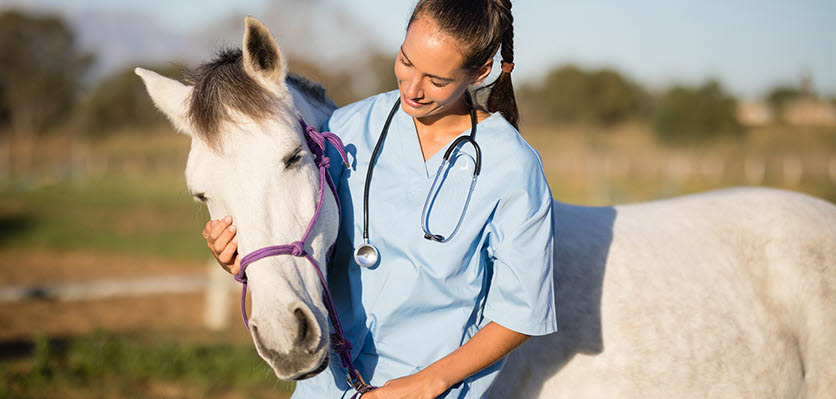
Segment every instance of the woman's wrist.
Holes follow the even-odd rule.
[[[433,364],[417,373],[427,382],[425,382],[434,396],[439,396],[449,389],[457,381],[449,381],[449,373],[445,373],[442,366],[441,368],[438,364]]]

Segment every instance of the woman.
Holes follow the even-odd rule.
[[[552,199],[538,154],[517,133],[517,114],[510,74],[513,68],[513,23],[510,0],[420,0],[414,9],[395,66],[399,90],[378,95],[335,111],[323,129],[338,133],[349,150],[351,168],[333,164],[331,170],[343,208],[342,224],[329,270],[329,283],[345,332],[353,344],[356,367],[371,385],[383,385],[363,398],[478,398],[487,391],[502,365],[501,359],[532,336],[556,331],[552,270]],[[311,379],[298,382],[294,398],[348,397],[352,393],[338,362],[331,362],[331,373],[324,372]],[[214,255],[226,269],[236,274],[240,263],[230,218],[209,222],[203,234]],[[392,121],[379,149],[369,190],[368,236],[379,251],[379,259],[370,267],[360,267],[352,254],[363,242],[363,199],[370,160],[390,112]],[[466,201],[479,155],[469,142],[456,147],[448,169],[439,170],[441,186],[427,197],[447,147],[458,137],[472,133],[481,149],[480,171],[468,207]],[[467,88],[482,83],[490,73],[494,56],[501,47],[502,71],[491,90],[486,111],[472,107]],[[421,219],[432,234],[425,236]],[[431,202],[424,216],[424,201]]]

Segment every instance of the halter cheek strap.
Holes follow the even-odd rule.
[[[323,301],[328,311],[330,320],[335,330],[330,337],[331,347],[339,356],[343,367],[348,371],[346,378],[347,382],[357,391],[353,398],[376,388],[365,383],[360,374],[354,366],[350,354],[352,347],[351,343],[345,336],[334,306],[331,294],[327,286],[326,280],[318,263],[305,249],[305,244],[321,212],[324,200],[326,182],[337,202],[338,214],[341,215],[339,199],[332,179],[327,170],[330,164],[330,159],[325,154],[325,141],[330,141],[338,151],[344,163],[348,166],[348,161],[344,146],[339,137],[330,132],[319,132],[313,127],[306,124],[299,115],[299,121],[304,131],[308,147],[315,157],[315,163],[319,170],[319,196],[314,214],[304,234],[300,240],[286,245],[271,246],[259,249],[248,254],[242,258],[240,270],[234,277],[236,281],[242,283],[241,304],[241,312],[245,325],[249,328],[245,305],[248,280],[246,274],[247,267],[254,262],[267,257],[282,255],[288,255],[305,258],[312,264],[320,279],[323,289]],[[327,259],[330,259],[334,249],[333,244],[329,249]]]

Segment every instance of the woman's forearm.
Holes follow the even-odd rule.
[[[422,374],[431,381],[433,385],[440,389],[439,395],[456,383],[491,365],[501,359],[526,341],[530,336],[513,331],[491,321],[463,345],[451,353],[422,370],[417,374]]]

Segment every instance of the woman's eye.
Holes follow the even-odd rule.
[[[440,88],[445,86],[449,83],[448,82],[444,82],[442,83],[434,81],[432,81],[432,84],[435,86]]]
[[[400,63],[407,67],[411,67],[412,65],[406,61],[403,57],[399,57],[399,61],[402,62]]]

